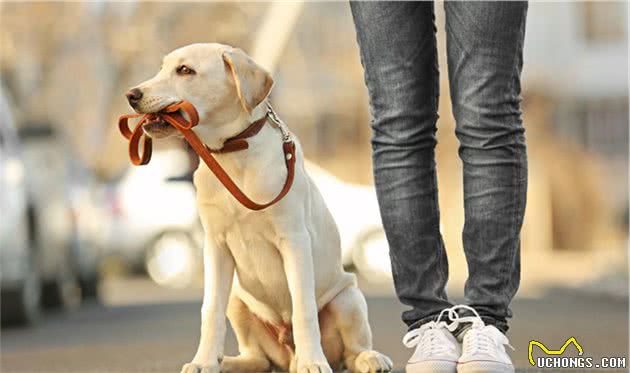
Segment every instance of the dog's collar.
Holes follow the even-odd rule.
[[[275,127],[279,129],[282,135],[283,144],[292,142],[290,133],[287,127],[284,123],[278,116],[269,102],[266,102],[267,110],[264,116],[251,124],[244,130],[240,133],[226,140],[221,149],[215,149],[207,148],[212,153],[226,153],[248,149],[249,145],[246,139],[254,136],[259,133],[263,126],[270,120]]]
[[[254,136],[259,133],[262,128],[266,123],[268,119],[268,115],[267,112],[264,116],[251,124],[244,130],[235,136],[229,138],[225,141],[220,149],[213,149],[208,147],[208,150],[212,153],[226,153],[238,151],[248,149],[249,145],[246,139]]]

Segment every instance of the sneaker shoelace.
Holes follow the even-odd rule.
[[[405,334],[402,341],[407,348],[412,348],[419,346],[422,356],[436,356],[450,353],[453,348],[453,343],[445,334],[443,329],[445,328],[451,332],[455,329],[443,321],[431,321],[418,328],[414,329]],[[440,314],[436,320],[441,320],[443,314],[449,310],[445,308]]]
[[[465,333],[463,346],[464,348],[463,354],[486,354],[493,355],[498,346],[505,345],[514,350],[505,335],[493,329],[488,329],[478,313],[474,308],[466,305],[458,305],[451,308],[447,311],[451,323],[450,327],[454,329],[458,327],[460,323],[472,323],[471,328]],[[459,310],[466,310],[473,314],[469,316],[461,316],[456,312]]]

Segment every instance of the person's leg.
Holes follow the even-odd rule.
[[[527,181],[527,156],[520,106],[520,78],[527,6],[527,2],[445,2],[449,77],[453,110],[456,121],[456,134],[460,142],[459,154],[463,163],[465,218],[463,241],[469,272],[465,288],[466,303],[476,309],[487,324],[492,324],[502,331],[507,331],[507,318],[512,317],[509,305],[519,286],[520,274],[520,231],[525,210]]]
[[[413,308],[403,313],[403,320],[411,329],[435,318],[443,308],[450,307],[445,290],[448,274],[448,264],[439,226],[439,215],[434,155],[439,83],[433,6],[433,2],[350,2],[370,99],[373,133],[372,140],[375,183],[383,222],[390,249],[395,288],[400,301]]]

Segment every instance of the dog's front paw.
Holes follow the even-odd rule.
[[[298,365],[297,373],[332,373],[332,369],[326,361],[318,362],[313,361],[311,362],[303,362],[305,363],[300,362]]]
[[[357,356],[354,364],[356,372],[361,373],[365,373],[388,372],[392,370],[393,366],[391,359],[384,355],[376,351],[371,350],[367,350],[362,352]]]
[[[220,367],[218,364],[204,365],[192,362],[190,363],[184,364],[181,370],[181,373],[220,373]]]

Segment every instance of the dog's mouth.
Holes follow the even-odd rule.
[[[150,120],[143,125],[143,129],[146,131],[153,132],[151,131],[167,130],[170,126],[170,124],[169,124],[161,118],[160,117],[156,117],[156,118]]]
[[[173,103],[169,103],[167,104],[163,104],[156,108],[155,107],[149,112],[144,113],[148,115],[149,119],[143,126],[144,132],[150,135],[153,134],[170,134],[174,128],[157,114]]]
[[[144,132],[148,135],[155,138],[162,138],[167,137],[171,135],[177,131],[177,130],[161,118],[157,116],[151,119],[142,126]]]

